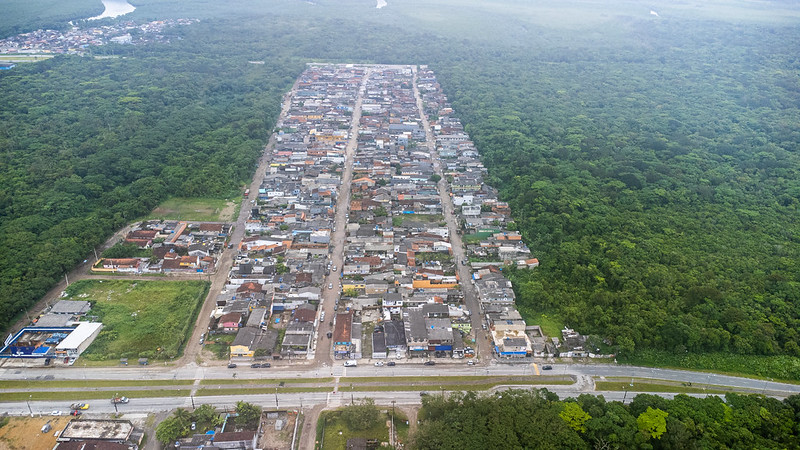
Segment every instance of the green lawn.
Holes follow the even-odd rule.
[[[69,298],[75,300],[86,300],[92,302],[91,314],[104,324],[104,328],[84,354],[88,359],[96,361],[143,357],[166,360],[180,356],[185,339],[189,336],[200,307],[208,292],[209,283],[202,281],[143,281],[121,280],[82,280],[72,284],[67,290]]]
[[[521,305],[517,305],[519,311],[529,325],[539,325],[546,336],[551,337],[556,337],[561,338],[561,330],[563,330],[565,326],[563,321],[559,316],[554,313],[536,313]]]
[[[316,449],[333,449],[337,450],[346,448],[346,442],[348,438],[358,437],[362,437],[370,439],[376,439],[380,442],[388,442],[389,438],[389,431],[386,425],[388,419],[388,415],[382,414],[382,419],[374,427],[361,431],[357,431],[351,430],[341,418],[341,411],[323,411],[320,416],[317,426],[317,442]]]
[[[718,394],[724,394],[729,392],[736,390],[722,386],[710,385],[695,385],[667,380],[643,379],[633,379],[631,384],[631,379],[627,378],[622,379],[616,378],[610,378],[604,381],[595,381],[596,391],[623,391],[627,390],[633,392],[699,393]]]
[[[180,198],[176,197],[165,201],[155,209],[146,219],[188,220],[193,221],[232,221],[234,217],[234,213],[238,211],[237,204],[240,204],[239,199],[199,198]]]
[[[187,389],[160,389],[127,391],[123,389],[117,390],[87,390],[77,391],[48,391],[20,392],[0,393],[0,402],[16,402],[28,400],[47,400],[71,402],[75,402],[89,400],[97,400],[110,402],[111,398],[117,396],[124,396],[131,399],[140,398],[173,397],[189,397],[191,390]],[[68,405],[60,406],[56,405],[53,409],[60,407],[66,409]]]

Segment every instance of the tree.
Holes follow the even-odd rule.
[[[197,429],[201,432],[211,429],[220,424],[220,417],[215,408],[209,404],[203,404],[192,413],[192,418],[197,424]]]
[[[162,443],[166,445],[172,444],[173,442],[182,437],[188,432],[189,428],[187,424],[184,424],[182,420],[176,417],[170,417],[161,422],[156,429],[156,438]]]
[[[370,398],[365,398],[360,401],[346,407],[342,411],[342,416],[349,428],[355,431],[360,431],[372,428],[379,422],[380,418],[379,412],[377,408],[374,404],[374,400]]]
[[[429,180],[435,183],[438,183],[441,179],[442,178],[440,175],[436,174],[432,174]]]
[[[261,415],[261,407],[240,400],[236,405],[236,411],[238,415],[236,419],[237,425],[247,429],[256,429],[258,425]]]
[[[662,434],[666,432],[666,418],[670,414],[660,409],[655,409],[649,406],[646,411],[641,414],[637,417],[637,425],[640,431],[649,434],[651,438],[661,439]]]
[[[558,415],[573,429],[582,433],[586,431],[585,423],[592,418],[589,414],[584,411],[579,404],[572,402],[566,402],[563,409]]]

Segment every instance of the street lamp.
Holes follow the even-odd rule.
[[[33,415],[32,410],[30,404],[30,400],[32,399],[32,395],[29,395],[29,399],[27,400],[26,401],[27,407],[28,405],[29,412],[32,418]]]
[[[115,413],[118,413],[117,401],[116,403],[115,399],[119,397],[118,393],[115,393],[115,397],[112,400],[112,404],[113,404],[115,409]]]
[[[279,407],[278,394],[278,389],[277,385],[275,389],[275,393],[276,409],[280,408]]]

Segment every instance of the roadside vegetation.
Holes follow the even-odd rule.
[[[376,441],[379,445],[383,442],[390,443],[389,435],[393,416],[398,443],[407,443],[408,427],[405,416],[397,409],[392,413],[392,408],[378,407],[371,398],[365,398],[343,408],[332,411],[323,411],[317,423],[317,444],[315,448],[320,450],[345,448],[348,438],[363,438]],[[397,448],[391,446],[387,448]]]
[[[724,397],[712,396],[701,398],[679,395],[670,400],[655,395],[641,394],[625,403],[607,401],[601,396],[582,394],[576,399],[559,400],[558,396],[545,390],[531,391],[509,390],[491,395],[483,395],[472,393],[455,393],[445,397],[434,395],[424,397],[419,417],[422,423],[413,439],[412,447],[416,449],[511,448],[569,448],[578,449],[603,448],[796,448],[800,443],[795,432],[800,404],[800,397],[794,396],[784,401],[753,395],[728,394]]]
[[[115,362],[121,358],[148,358],[166,360],[180,356],[186,340],[190,334],[200,307],[208,292],[209,283],[202,281],[143,281],[121,280],[81,280],[71,285],[66,291],[69,299],[90,301],[92,305],[91,314],[104,324],[102,331],[82,356],[94,361],[102,360]]]

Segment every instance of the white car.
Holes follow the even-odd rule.
[[[376,362],[373,364],[377,367],[381,367],[384,366],[384,362],[380,361]]]
[[[61,416],[62,414],[62,412],[57,410],[51,412],[51,416]]]
[[[329,290],[333,289],[333,284],[331,283],[329,283],[328,288]]]

